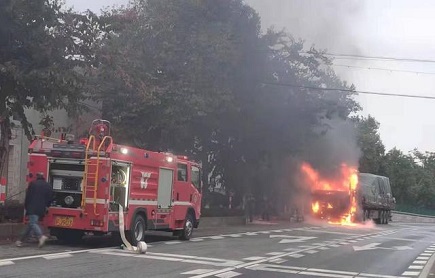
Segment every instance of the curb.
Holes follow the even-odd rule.
[[[244,216],[240,216],[236,217],[202,217],[200,220],[200,227],[211,227],[232,226],[237,226],[246,225],[246,220]],[[13,238],[17,238],[25,227],[25,223],[0,223],[0,240],[5,240]]]
[[[418,277],[419,278],[427,278],[429,274],[429,273],[434,265],[435,259],[435,254],[433,254],[430,258],[429,260]]]

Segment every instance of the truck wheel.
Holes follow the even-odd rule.
[[[385,224],[388,224],[389,222],[389,211],[385,211]]]
[[[384,210],[382,210],[381,213],[381,224],[387,224],[385,223],[386,217],[386,215]]]
[[[191,237],[193,232],[194,222],[194,218],[191,213],[188,213],[185,220],[184,227],[181,233],[180,238],[182,240],[189,240]]]
[[[376,224],[382,224],[382,211],[377,211],[377,216],[379,217],[374,219]]]
[[[144,217],[141,215],[137,214],[134,219],[132,223],[130,231],[128,231],[127,236],[128,241],[133,245],[136,246],[139,241],[144,241],[146,228],[146,223]]]

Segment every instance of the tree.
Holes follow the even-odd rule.
[[[345,120],[352,111],[356,111],[358,107],[350,92],[313,90],[306,88],[293,88],[273,85],[269,83],[292,83],[300,86],[353,89],[337,77],[329,66],[331,62],[322,52],[312,48],[309,54],[301,54],[304,46],[302,41],[296,41],[286,33],[271,30],[265,35],[260,35],[260,21],[255,11],[240,0],[222,1],[205,0],[201,1],[187,0],[177,1],[161,0],[133,1],[127,8],[115,9],[105,13],[102,20],[114,28],[99,54],[98,81],[101,91],[98,96],[103,101],[104,115],[113,122],[116,132],[116,138],[122,142],[153,149],[170,149],[192,155],[203,163],[207,184],[212,177],[221,176],[226,187],[241,193],[249,188],[261,195],[277,182],[270,177],[278,177],[284,167],[279,167],[288,156],[301,154],[313,136],[318,136],[315,128],[323,125],[323,119],[336,117]]]
[[[385,151],[385,148],[381,140],[379,132],[379,123],[375,119],[375,118],[369,115],[368,117],[355,117],[352,119],[355,123],[357,132],[357,141],[361,151],[361,156],[359,162],[359,168],[360,172],[378,174],[382,171],[382,162]]]
[[[0,151],[3,171],[6,159],[11,129],[9,120],[11,116],[20,120],[29,139],[32,134],[32,127],[28,122],[24,113],[26,108],[32,108],[42,111],[48,111],[55,108],[63,108],[70,112],[75,111],[80,105],[80,101],[89,96],[84,93],[87,71],[94,60],[93,49],[98,45],[97,41],[101,33],[96,16],[91,13],[83,15],[74,14],[70,10],[64,11],[59,1],[39,0],[30,1],[22,0],[5,0],[0,3],[0,117],[1,134]]]
[[[394,148],[385,155],[384,162],[384,171],[383,175],[389,177],[392,188],[392,192],[396,199],[398,204],[414,204],[417,195],[413,194],[412,188],[416,186],[418,177],[416,169],[416,165],[412,156],[403,154],[400,150]]]

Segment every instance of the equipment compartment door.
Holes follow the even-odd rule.
[[[166,209],[172,206],[172,199],[173,177],[173,170],[169,169],[161,168],[159,169],[158,190],[158,195],[157,202],[158,208]]]

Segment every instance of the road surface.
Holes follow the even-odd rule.
[[[214,233],[202,233],[198,231],[197,236],[187,243],[171,238],[163,237],[152,239],[147,253],[142,255],[122,250],[113,243],[105,244],[106,239],[91,240],[78,247],[70,247],[53,242],[39,251],[33,243],[19,249],[9,245],[0,245],[0,277],[172,277],[218,277],[222,278],[241,277],[299,277],[304,278],[319,277],[345,278],[350,277],[373,278],[419,277],[431,262],[431,257],[435,250],[435,226],[426,224],[404,224],[394,223],[389,225],[354,227],[334,226],[322,223],[298,225],[292,224],[269,226],[257,226],[221,228]]]

